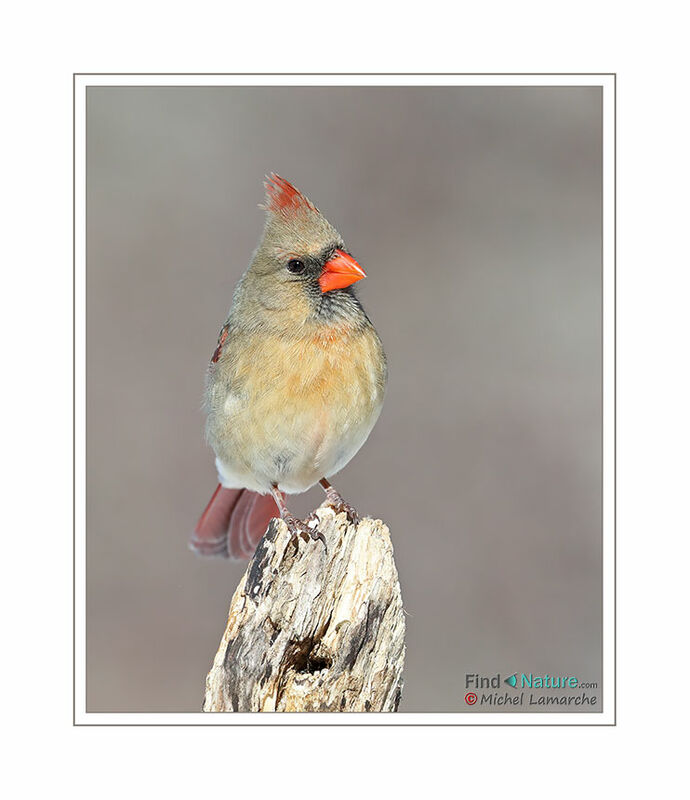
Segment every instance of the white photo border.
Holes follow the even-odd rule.
[[[610,726],[616,724],[616,471],[615,459],[616,325],[615,293],[616,287],[616,76],[612,73],[407,74],[311,73],[288,74],[112,73],[77,73],[73,74],[74,129],[73,158],[74,196],[74,530],[73,534],[74,642],[73,724],[77,726],[148,725],[292,725],[415,725],[458,726]],[[602,521],[603,617],[603,711],[586,713],[488,713],[479,715],[468,712],[401,712],[386,714],[340,714],[306,713],[264,714],[254,713],[210,714],[199,712],[135,713],[86,712],[86,457],[86,183],[86,89],[95,86],[375,86],[585,86],[602,88],[602,291],[603,517]]]

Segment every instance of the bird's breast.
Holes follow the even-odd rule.
[[[209,438],[220,459],[242,460],[247,469],[269,471],[273,463],[276,473],[283,472],[283,486],[289,474],[303,473],[303,483],[311,485],[321,477],[340,469],[364,442],[380,412],[386,380],[386,365],[380,341],[373,328],[349,330],[343,328],[319,326],[299,336],[248,336],[230,348],[213,376],[209,386]]]

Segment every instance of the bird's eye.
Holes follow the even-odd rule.
[[[305,271],[305,266],[304,262],[298,259],[292,259],[288,262],[287,267],[288,271],[294,274],[299,274]]]

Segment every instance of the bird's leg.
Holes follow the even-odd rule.
[[[344,512],[351,523],[357,525],[360,520],[359,515],[355,508],[345,501],[335,488],[334,488],[325,477],[320,480],[320,484],[325,491],[328,504],[337,512],[335,513]]]
[[[309,528],[303,521],[291,514],[285,503],[282,495],[278,488],[277,484],[271,484],[271,492],[279,510],[281,519],[285,522],[289,530],[294,536],[299,535],[308,535],[311,539],[316,540],[320,539],[323,543],[325,548],[327,549],[325,538],[321,532],[316,529]]]

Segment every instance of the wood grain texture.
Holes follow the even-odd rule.
[[[321,541],[291,535],[282,520],[272,520],[232,599],[227,626],[207,679],[203,711],[278,712],[396,711],[401,699],[405,627],[400,589],[388,528],[379,520],[363,519],[356,527],[324,505],[316,511],[318,527],[326,539],[327,551]]]

